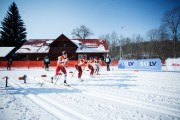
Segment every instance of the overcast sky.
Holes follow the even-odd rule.
[[[7,13],[8,8],[13,1],[16,3],[23,21],[25,23],[27,31],[27,39],[45,39],[43,38],[50,39],[54,39],[58,37],[62,33],[66,35],[67,37],[72,38],[71,32],[75,28],[81,25],[85,25],[91,29],[94,34],[91,38],[97,38],[101,35],[109,33],[116,31],[119,35],[121,34],[124,36],[131,36],[135,34],[139,34],[144,37],[149,30],[154,29],[159,27],[161,23],[161,19],[166,11],[171,9],[176,6],[180,6],[180,0],[0,0],[0,21],[3,21],[3,19]]]

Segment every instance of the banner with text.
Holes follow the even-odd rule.
[[[151,70],[161,70],[161,60],[159,59],[140,59],[138,60],[119,60],[118,67],[120,69],[136,69]]]
[[[166,62],[167,70],[176,71],[180,71],[180,59],[167,59]]]

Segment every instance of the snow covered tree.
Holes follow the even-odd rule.
[[[1,43],[0,45],[3,46],[15,46],[16,48],[20,48],[22,45],[26,40],[26,29],[23,21],[20,16],[19,11],[16,4],[15,3],[14,1],[9,7],[8,11],[6,15],[6,16],[1,23],[2,26],[0,31],[1,37],[0,43]]]

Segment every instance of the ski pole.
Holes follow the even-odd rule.
[[[7,80],[6,81],[5,87],[8,87],[8,77],[6,76],[2,78]]]

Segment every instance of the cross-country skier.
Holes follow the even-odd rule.
[[[92,64],[93,62],[93,60],[89,60],[87,64],[87,65],[90,70],[90,76],[93,77],[94,69]]]
[[[66,51],[63,51],[61,56],[58,57],[58,59],[56,69],[56,78],[59,73],[60,70],[64,75],[64,84],[67,84],[66,81],[67,74],[66,69],[67,62],[68,60]]]
[[[84,81],[81,77],[82,75],[82,71],[83,73],[82,67],[85,67],[87,63],[85,57],[86,56],[81,56],[83,57],[79,59],[77,65],[75,65],[75,67],[78,72],[78,79],[80,82]]]
[[[94,69],[94,74],[95,72],[98,76],[99,74],[99,65],[98,58],[95,58],[92,64]]]

